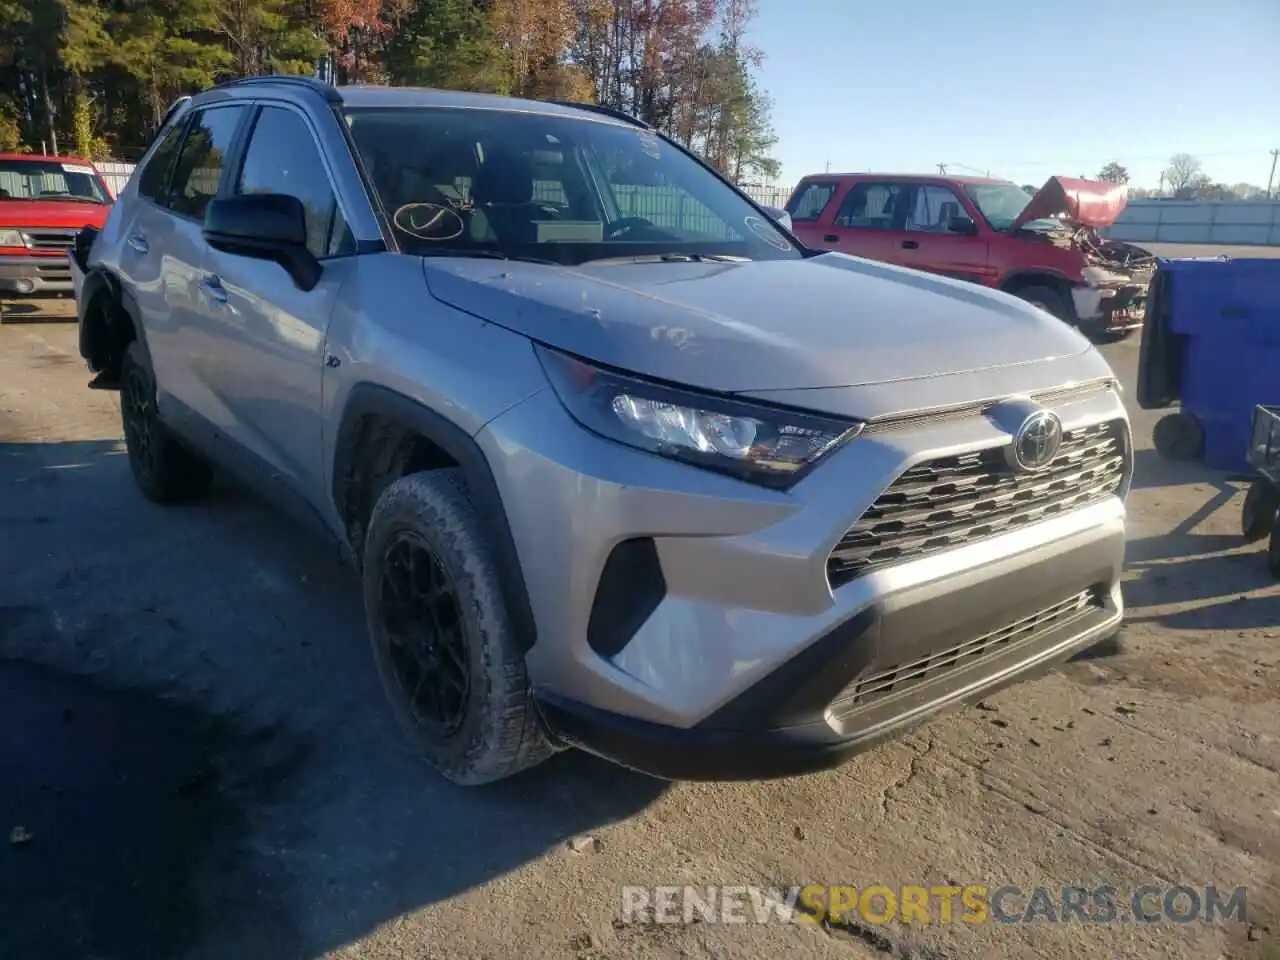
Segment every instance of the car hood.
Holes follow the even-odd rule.
[[[1008,232],[1014,232],[1028,222],[1062,216],[1073,223],[1097,229],[1112,225],[1127,204],[1127,188],[1123,185],[1097,182],[1074,178],[1052,177],[1040,189],[1010,226]]]
[[[803,260],[720,263],[598,264],[573,268],[517,262],[430,258],[423,261],[428,287],[436,298],[460,310],[587,359],[649,377],[720,392],[740,392],[824,388],[904,381],[1036,363],[1089,351],[1090,342],[1064,323],[1010,296],[969,284],[830,252]]]
[[[110,204],[99,204],[71,201],[0,199],[0,227],[67,228],[79,229],[87,225],[99,227],[103,225],[110,210]]]

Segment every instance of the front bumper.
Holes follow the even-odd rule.
[[[1117,495],[973,542],[868,572],[832,590],[826,561],[843,534],[905,469],[936,458],[1004,443],[1009,438],[985,417],[920,421],[858,437],[787,493],[763,490],[621,447],[588,434],[569,419],[550,390],[497,417],[478,437],[503,495],[539,634],[525,661],[549,731],[562,740],[645,772],[676,779],[729,779],[787,775],[830,766],[916,722],[1027,676],[1115,632],[1122,618],[1119,582],[1125,545],[1124,504]],[[1110,389],[1053,405],[1068,429],[1125,418],[1120,398]],[[626,545],[638,543],[620,577],[608,567]],[[601,621],[622,635],[620,644],[595,639]]]
[[[74,288],[69,259],[65,256],[42,257],[30,256],[0,256],[0,293],[23,295],[32,294],[73,292]]]
[[[1123,333],[1139,328],[1143,325],[1148,284],[1136,282],[1117,286],[1077,286],[1072,289],[1073,302],[1077,318],[1082,326],[1106,333]]]

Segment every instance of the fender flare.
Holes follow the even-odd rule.
[[[99,368],[95,362],[95,338],[100,316],[92,309],[100,297],[106,296],[113,304],[118,306],[120,302],[120,293],[119,286],[112,274],[100,268],[93,268],[87,274],[82,283],[78,313],[78,338],[80,355],[96,373]]]
[[[485,525],[495,550],[501,587],[521,653],[527,652],[537,640],[536,624],[510,523],[488,460],[473,436],[436,411],[401,393],[378,385],[362,382],[354,385],[348,394],[335,440],[331,494],[338,516],[345,516],[344,506],[348,491],[348,473],[353,463],[362,419],[369,415],[376,415],[400,424],[435,444],[452,458],[463,472],[470,495]]]

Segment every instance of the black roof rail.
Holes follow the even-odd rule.
[[[303,87],[311,90],[319,94],[329,102],[334,103],[341,102],[341,97],[336,88],[316,78],[299,75],[264,75],[236,78],[216,85],[214,89],[223,89],[228,87],[261,84],[284,85]]]
[[[621,110],[600,104],[556,99],[550,99],[543,102],[586,111],[607,116],[647,130],[652,129],[651,125]]]

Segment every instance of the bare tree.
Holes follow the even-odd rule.
[[[1163,174],[1164,183],[1167,189],[1176,195],[1194,185],[1198,176],[1202,176],[1201,171],[1202,165],[1196,157],[1185,153],[1180,153],[1172,156]]]

